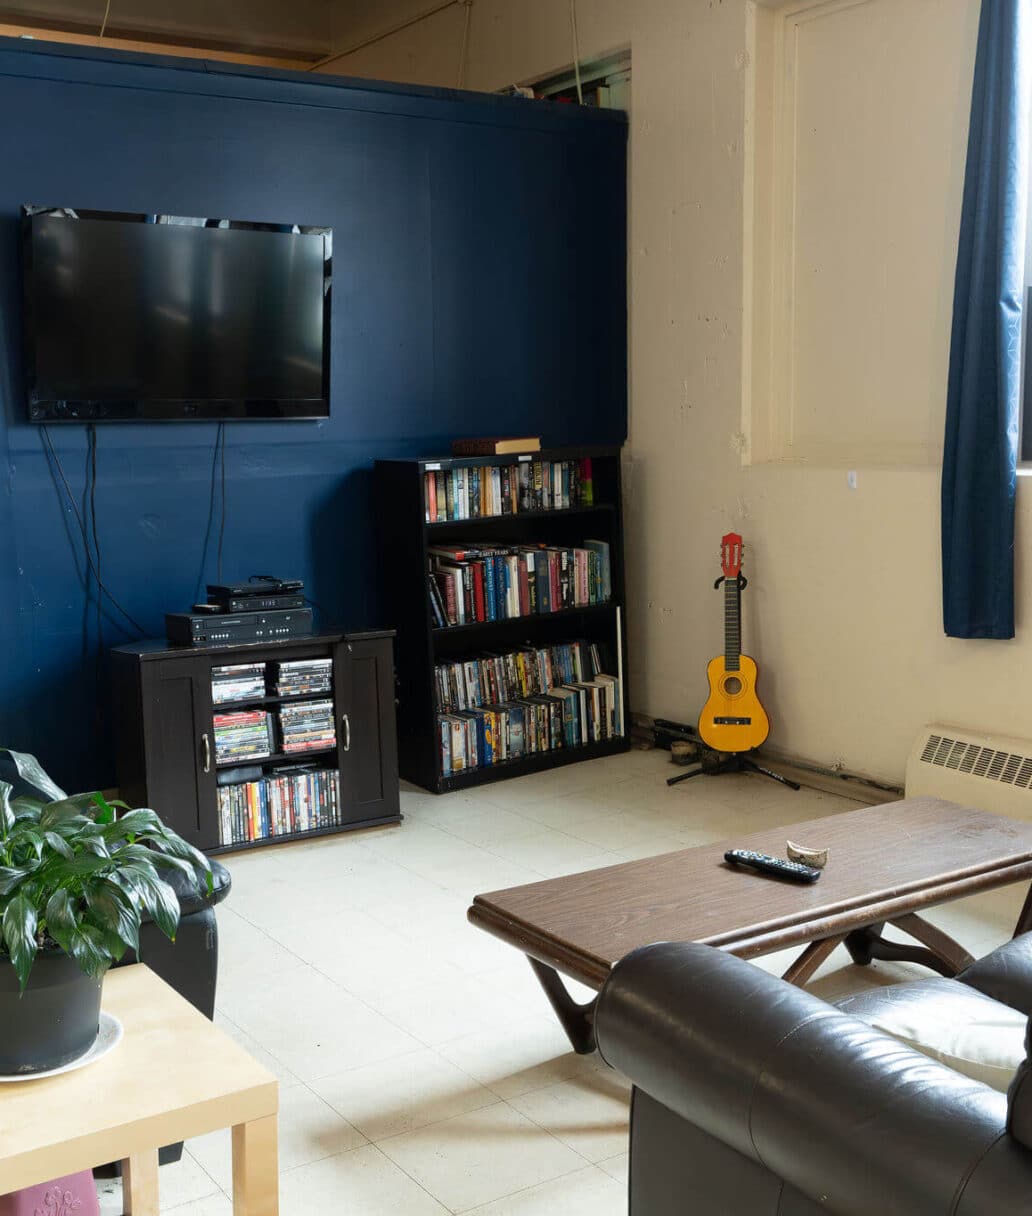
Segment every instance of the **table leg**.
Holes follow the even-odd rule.
[[[123,1205],[125,1216],[159,1216],[158,1151],[156,1149],[129,1157],[122,1164]]]
[[[250,1122],[233,1126],[232,1135],[233,1216],[279,1216],[279,1191],[277,1115],[270,1115]]]
[[[788,969],[784,973],[782,977],[788,983],[801,987],[805,986],[814,973],[839,945],[845,941],[846,935],[840,934],[811,943]]]
[[[1015,928],[1013,936],[1017,937],[1031,930],[1032,930],[1032,885],[1031,883],[1027,894]]]
[[[556,971],[533,957],[527,956],[529,962],[576,1053],[581,1054],[590,1054],[596,1050],[594,1023],[595,999],[583,1006],[574,1001]]]
[[[953,977],[974,961],[972,956],[952,938],[917,914],[905,914],[889,922],[923,944],[918,946],[889,941],[881,936],[881,923],[849,933],[845,943],[855,963],[866,966],[873,960],[914,962],[927,967],[946,977]]]

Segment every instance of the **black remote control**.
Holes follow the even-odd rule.
[[[746,850],[734,849],[726,852],[724,856],[728,863],[749,867],[763,873],[784,878],[801,883],[812,883],[819,879],[821,873],[820,869],[768,855]]]

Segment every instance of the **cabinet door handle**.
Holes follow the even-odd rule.
[[[341,718],[344,731],[344,743],[343,750],[349,753],[351,744],[351,735],[349,715],[345,712]]]
[[[203,733],[201,738],[202,742],[203,762],[203,770],[205,774],[210,773],[211,769],[211,750],[209,736],[207,733]]]

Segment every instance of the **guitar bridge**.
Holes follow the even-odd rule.
[[[751,725],[752,721],[751,717],[715,717],[713,720],[714,724],[721,725]]]

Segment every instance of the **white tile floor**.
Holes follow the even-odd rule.
[[[437,1216],[444,1213],[513,1216],[617,1216],[626,1212],[627,1084],[597,1060],[572,1054],[526,963],[515,951],[468,925],[464,916],[472,894],[851,809],[854,802],[806,790],[796,794],[758,777],[702,778],[668,789],[669,754],[637,752],[439,798],[408,788],[402,794],[404,825],[225,857],[233,876],[233,893],[219,909],[220,965],[217,1021],[280,1078],[281,1212],[286,1216]],[[161,1169],[162,1211],[182,1216],[229,1216],[230,1161],[228,1132],[189,1142],[182,1163]],[[931,916],[978,954],[1009,937],[1023,893],[1012,889],[947,907]],[[818,974],[813,987],[825,995],[906,975],[906,969],[882,964],[862,971],[839,950]],[[121,1212],[117,1185],[106,1186],[103,1212]],[[771,970],[783,970],[792,955],[763,960]]]

